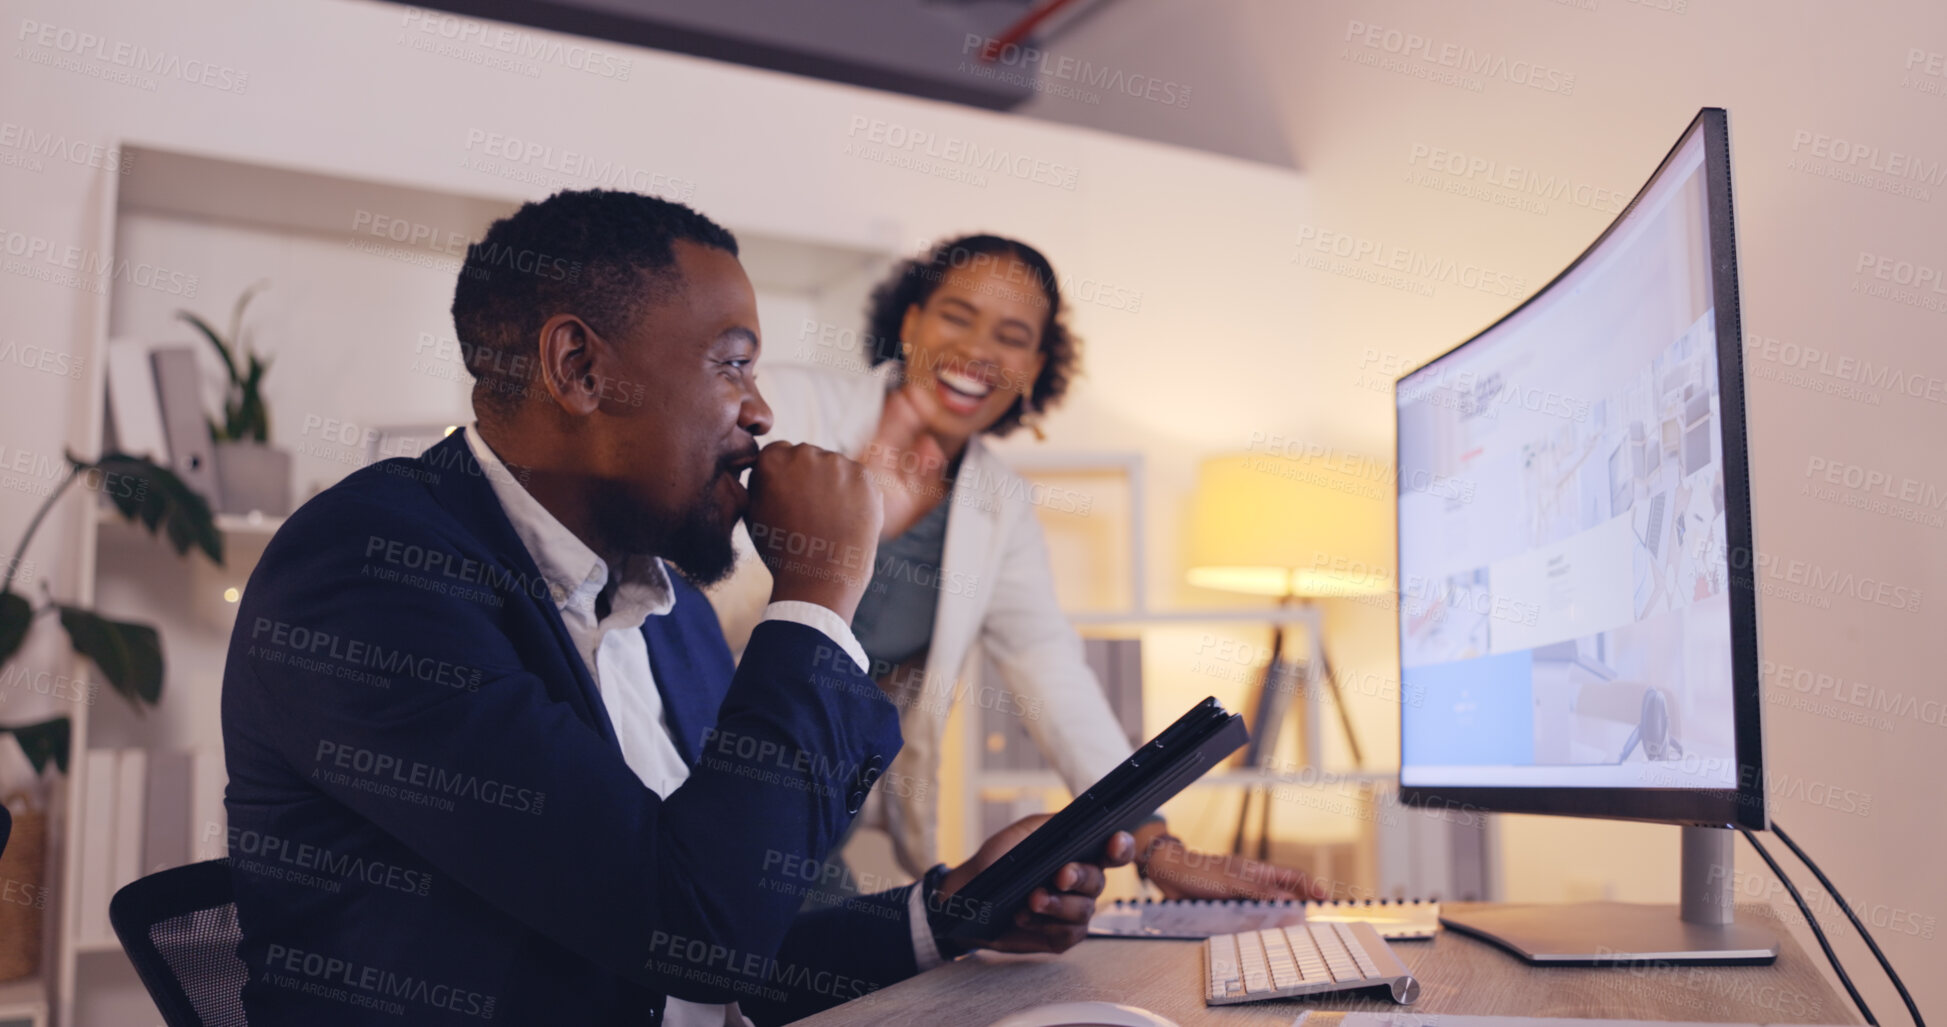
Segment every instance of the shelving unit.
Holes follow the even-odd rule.
[[[1197,786],[1243,786],[1298,782],[1307,773],[1315,782],[1318,769],[1314,763],[1322,740],[1319,662],[1322,645],[1322,618],[1315,606],[1255,610],[1225,609],[1161,611],[1139,610],[1073,612],[1067,618],[1079,628],[1112,628],[1140,630],[1150,626],[1178,626],[1208,623],[1305,626],[1310,651],[1302,696],[1304,704],[1301,719],[1305,760],[1296,773],[1276,774],[1246,771],[1206,775]],[[982,765],[983,738],[980,717],[965,717],[969,761],[965,810],[970,838],[978,837],[979,804],[984,794],[1025,789],[1066,789],[1066,783],[1052,770],[991,770]],[[1146,672],[1144,686],[1146,707],[1152,683]]]
[[[1142,454],[1122,452],[1026,452],[1008,454],[1010,465],[1031,480],[1038,476],[1110,475],[1121,477],[1127,490],[1126,549],[1118,558],[1130,575],[1127,603],[1121,609],[1068,611],[1066,618],[1082,631],[1143,634],[1147,629],[1205,624],[1303,628],[1306,676],[1300,721],[1303,762],[1287,774],[1252,771],[1213,772],[1196,782],[1197,789],[1266,787],[1283,784],[1313,784],[1319,780],[1320,769],[1316,764],[1322,740],[1320,699],[1323,617],[1317,605],[1157,610],[1147,604],[1146,476]],[[961,804],[964,838],[982,838],[981,810],[983,801],[1043,792],[1043,802],[1067,791],[1067,785],[1054,770],[987,769],[982,717],[967,714],[964,721],[965,784]],[[1143,685],[1145,708],[1151,705],[1157,682],[1146,665]],[[1391,774],[1358,774],[1355,780],[1390,780]],[[1145,718],[1152,732],[1160,724],[1146,709]]]
[[[116,617],[154,624],[161,633],[169,670],[160,704],[141,715],[105,688],[95,708],[73,707],[71,775],[56,794],[48,841],[54,926],[38,979],[0,986],[0,1027],[16,1016],[35,1026],[76,1027],[83,998],[88,1024],[150,1022],[154,1011],[116,942],[81,938],[78,921],[79,854],[71,825],[82,823],[86,754],[91,748],[222,749],[217,700],[236,596],[282,518],[223,514],[216,521],[225,538],[226,566],[218,569],[197,553],[181,558],[93,496],[71,497],[52,516],[70,518],[79,539],[73,600]],[[148,295],[119,281],[99,297],[91,337],[74,344],[87,358],[89,403],[71,441],[75,452],[100,452],[106,396],[102,354],[110,337],[159,337],[179,305],[222,310],[241,287],[266,273],[248,257],[225,262],[226,246],[278,259],[289,253],[310,254],[407,290],[429,275],[431,293],[412,302],[443,317],[453,284],[450,274],[357,248],[368,240],[352,232],[360,210],[475,234],[520,205],[517,195],[464,195],[393,183],[345,178],[124,142],[133,172],[108,181],[95,212],[95,249],[121,260],[161,246],[189,246],[222,275],[206,273],[196,301]],[[408,373],[401,355],[430,324],[414,320],[404,330],[372,338],[345,331],[335,361],[378,369],[360,387],[291,365],[309,354],[288,344],[266,382],[273,413],[306,410],[360,424],[463,423],[470,419],[465,378]],[[864,292],[896,254],[738,231],[742,262],[759,293],[764,318],[788,344],[799,317],[851,321]],[[347,448],[317,459],[298,452],[296,501],[363,463],[363,451]],[[307,288],[325,296],[347,287],[320,274],[285,280],[291,292]],[[305,442],[298,423],[272,421],[272,441],[297,449]],[[278,340],[258,336],[264,349],[278,356]],[[203,859],[205,829],[191,840]]]
[[[1272,791],[1295,800],[1292,813],[1305,806],[1358,817],[1356,837],[1307,847],[1314,867],[1336,882],[1363,882],[1377,893],[1398,897],[1460,893],[1472,869],[1486,886],[1476,896],[1492,899],[1498,841],[1492,821],[1457,827],[1438,817],[1403,809],[1396,804],[1396,772],[1389,770],[1327,769],[1320,760],[1329,711],[1323,698],[1323,608],[1315,603],[1279,606],[1154,609],[1145,601],[1145,476],[1141,454],[1033,452],[1009,454],[1010,463],[1027,477],[1120,474],[1129,488],[1129,522],[1122,534],[1128,548],[1114,557],[1133,572],[1126,604],[1116,609],[1069,610],[1065,617],[1085,634],[1133,634],[1147,638],[1176,629],[1209,626],[1209,631],[1300,627],[1306,638],[1290,640],[1304,660],[1303,704],[1295,712],[1300,724],[1300,758],[1277,769],[1216,769],[1196,781],[1185,794],[1222,795],[1243,790]],[[1054,770],[986,769],[983,761],[982,717],[967,715],[960,748],[966,759],[961,821],[964,838],[979,839],[981,800],[1039,795],[1049,809],[1068,792],[1066,784]],[[1184,671],[1146,649],[1144,687],[1146,707]],[[1253,661],[1229,687],[1248,686],[1263,669]],[[1152,733],[1176,711],[1158,709],[1145,718]]]
[[[47,1012],[46,989],[42,977],[37,976],[23,980],[0,984],[0,1027],[47,1027]]]
[[[227,537],[246,538],[256,536],[270,537],[283,525],[284,518],[266,516],[258,512],[246,515],[220,513],[214,516],[217,529]],[[97,505],[96,518],[99,523],[112,525],[126,523],[126,518],[109,505]]]

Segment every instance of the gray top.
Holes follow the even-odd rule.
[[[950,483],[948,493],[903,535],[880,543],[871,581],[857,607],[852,624],[854,633],[869,658],[874,678],[928,651],[939,598],[941,566],[949,509],[953,502]]]

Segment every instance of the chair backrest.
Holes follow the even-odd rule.
[[[116,935],[169,1027],[247,1027],[240,996],[249,971],[235,953],[241,934],[234,903],[228,858],[186,865],[144,877],[122,888],[112,899],[109,913]]]

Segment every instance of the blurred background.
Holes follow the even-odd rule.
[[[223,564],[155,542],[104,509],[102,474],[57,494],[71,465],[104,452],[118,365],[165,345],[193,347],[192,390],[217,410],[227,372],[181,310],[264,357],[262,438],[289,460],[290,502],[470,417],[468,381],[447,309],[460,258],[492,219],[561,188],[620,187],[685,201],[735,231],[760,298],[766,360],[860,368],[865,293],[898,261],[947,236],[985,230],[1030,241],[1055,263],[1084,344],[1084,375],[1039,439],[1017,432],[1002,452],[1039,485],[1061,599],[1119,685],[1131,735],[1152,733],[1205,694],[1251,710],[1276,631],[1299,658],[1330,651],[1339,698],[1308,686],[1260,767],[1225,769],[1169,806],[1172,828],[1199,848],[1230,849],[1250,794],[1249,842],[1353,895],[1674,901],[1675,827],[1516,816],[1428,819],[1388,803],[1399,752],[1395,608],[1389,596],[1338,592],[1293,607],[1191,575],[1217,539],[1263,537],[1266,566],[1290,567],[1277,525],[1383,574],[1391,556],[1393,379],[1493,321],[1564,268],[1619,212],[1702,105],[1730,110],[1758,547],[1781,561],[1901,587],[1919,598],[1903,609],[1816,587],[1761,599],[1772,801],[1909,973],[1942,962],[1935,928],[1947,895],[1927,853],[1947,841],[1938,807],[1947,696],[1939,671],[1936,590],[1945,583],[1947,306],[1875,293],[1874,268],[1947,270],[1947,6],[1918,0],[1859,5],[1748,0],[1205,0],[830,0],[610,0],[466,2],[3,0],[9,47],[0,88],[0,536],[16,592],[155,627],[168,660],[156,695],[129,695],[47,626],[0,668],[0,728],[57,726],[0,746],[0,791],[23,825],[38,813],[39,876],[10,878],[1,923],[39,932],[0,1001],[55,1007],[63,1024],[145,1023],[147,1000],[113,940],[94,928],[76,880],[98,870],[77,838],[120,814],[79,779],[131,774],[126,753],[180,782],[188,859],[222,854],[218,687],[235,595],[277,522],[275,503],[218,512]],[[960,859],[997,823],[1065,800],[994,701],[963,702],[946,737],[941,856]],[[1920,483],[1917,517],[1817,498],[1807,485],[1833,465]],[[1242,453],[1290,459],[1324,489],[1256,502],[1223,472]],[[1744,850],[1738,889],[1751,902],[1783,898],[1775,883]],[[1243,507],[1268,514],[1258,537],[1210,518]],[[1921,1007],[1947,1012],[1947,990],[1915,974]],[[1857,974],[1869,1001],[1896,1006],[1878,974]],[[1850,966],[1871,966],[1851,937],[1837,943]],[[1403,252],[1405,271],[1360,257]]]

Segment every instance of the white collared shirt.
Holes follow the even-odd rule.
[[[665,615],[674,607],[674,591],[661,559],[641,556],[628,559],[605,617],[596,617],[595,600],[609,580],[609,565],[524,489],[480,435],[477,422],[466,428],[466,443],[551,592],[563,622],[597,689],[618,739],[625,762],[647,787],[666,800],[690,775],[672,737],[640,627],[647,617]],[[817,629],[838,644],[863,671],[869,660],[847,623],[831,609],[807,601],[770,602],[762,620],[784,620]],[[706,1005],[669,997],[665,1017],[671,1027],[750,1027],[735,1005]],[[920,888],[913,887],[908,902],[916,960],[921,971],[943,962],[926,923]]]

